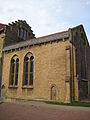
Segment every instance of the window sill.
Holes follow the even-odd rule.
[[[18,88],[18,86],[10,86],[7,88]]]
[[[22,89],[33,89],[33,86],[22,86]]]

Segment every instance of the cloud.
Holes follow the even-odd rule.
[[[63,0],[27,0],[0,0],[0,22],[7,24],[7,23],[18,20],[19,19],[26,20],[28,24],[32,27],[32,29],[36,35],[36,37],[41,36],[48,34],[49,34],[60,31],[67,29],[70,27],[77,25],[82,23],[83,24],[86,26],[86,30],[89,35],[90,33],[90,24],[89,26],[90,20],[89,14],[90,9],[89,4],[90,4],[89,0],[67,0],[69,1]]]
[[[90,1],[86,1],[86,5],[90,5]]]

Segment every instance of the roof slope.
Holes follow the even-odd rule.
[[[34,38],[30,40],[26,40],[13,45],[7,46],[8,47],[4,47],[3,51],[7,51],[7,50],[19,48],[23,47],[28,46],[39,44],[50,42],[54,42],[53,41],[62,39],[70,37],[69,36],[69,32],[67,31],[63,31],[65,32],[61,32],[53,34],[52,34],[45,36],[37,38]]]

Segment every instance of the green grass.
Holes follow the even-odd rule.
[[[74,101],[70,103],[66,103],[53,101],[46,101],[47,104],[52,104],[59,105],[72,106],[77,106],[86,107],[90,107],[90,102],[84,102]]]

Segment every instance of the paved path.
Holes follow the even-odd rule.
[[[54,105],[50,105],[45,103],[39,102],[29,101],[31,102],[26,102],[6,103],[0,104],[0,120],[90,120],[90,108],[84,107],[74,107],[66,106]]]

